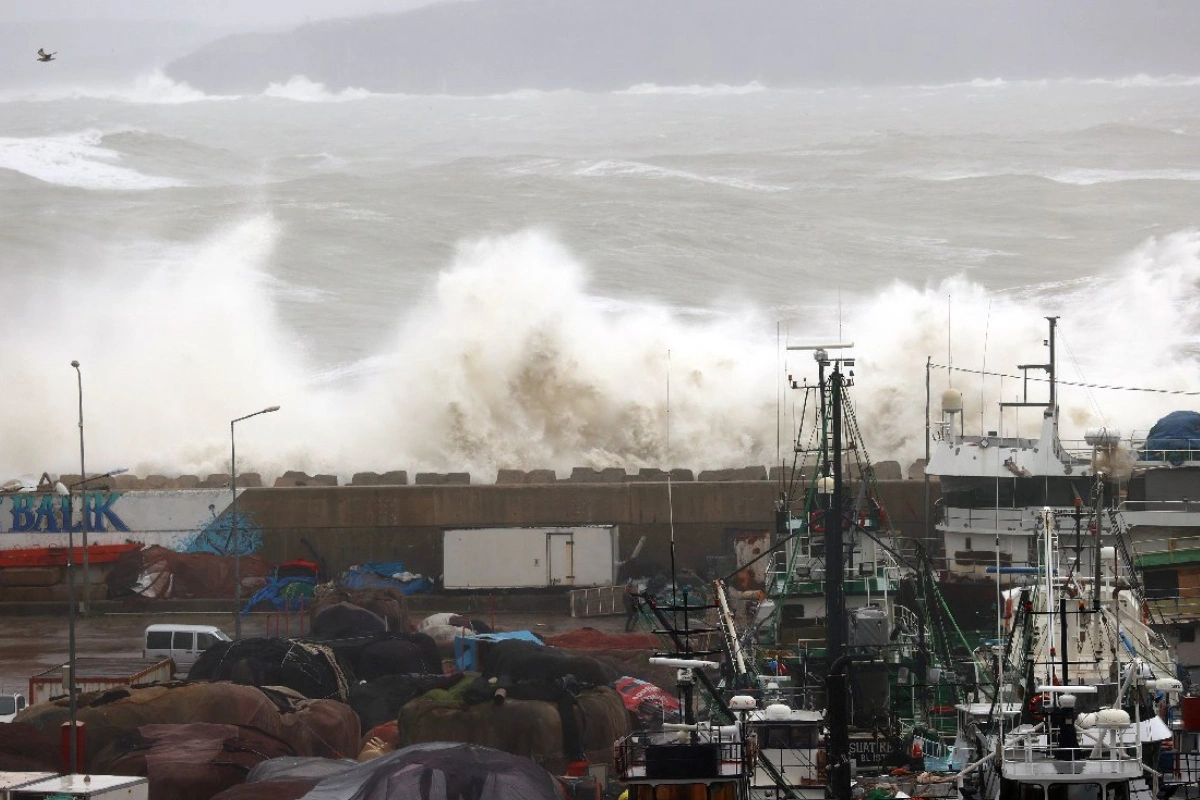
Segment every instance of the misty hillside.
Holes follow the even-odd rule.
[[[168,75],[214,94],[255,92],[300,74],[335,91],[352,86],[379,92],[493,93],[524,89],[612,90],[646,82],[664,85],[761,82],[774,86],[844,83],[946,82],[978,78],[1120,77],[1139,73],[1200,75],[1200,3],[1188,0],[771,0],[479,0],[430,6],[400,14],[312,23],[285,33],[229,35],[169,64]]]

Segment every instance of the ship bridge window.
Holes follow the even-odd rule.
[[[759,740],[764,748],[777,749],[816,749],[818,745],[818,731],[816,725],[802,726],[776,726],[759,727]]]
[[[1093,783],[1059,783],[1048,786],[1047,800],[1128,800],[1128,792],[1122,784],[1109,784],[1105,786]]]

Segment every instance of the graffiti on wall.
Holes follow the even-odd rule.
[[[100,490],[85,492],[86,530],[91,544],[138,543],[163,546],[178,552],[232,555],[237,548],[244,554],[257,552],[261,548],[262,530],[249,512],[239,510],[235,529],[230,491],[222,489],[198,489],[127,492]],[[78,497],[41,492],[0,494],[0,549],[59,546],[67,545],[70,534],[83,533],[85,520],[79,509]]]
[[[68,531],[81,532],[85,529],[84,514],[77,514],[73,497],[54,494],[30,494],[26,493],[0,497],[0,508],[7,505],[7,514],[0,514],[0,532],[40,532],[55,533]],[[121,496],[120,492],[98,491],[84,493],[86,521],[86,530],[90,532],[104,532],[110,530],[128,532],[129,528],[116,512],[113,506]]]

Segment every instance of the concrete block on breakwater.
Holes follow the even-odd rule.
[[[703,482],[767,480],[768,474],[765,466],[749,466],[741,468],[701,471],[697,480]]]
[[[278,488],[313,486],[338,486],[338,477],[334,475],[320,474],[311,476],[306,473],[297,471],[287,471],[275,481],[274,486]],[[243,485],[242,475],[238,479],[239,486]]]
[[[403,486],[408,484],[408,476],[406,470],[393,470],[381,474],[374,472],[360,472],[353,475],[349,485],[357,486]]]

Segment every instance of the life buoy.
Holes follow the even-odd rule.
[[[1029,701],[1028,706],[1028,710],[1031,718],[1036,722],[1044,721],[1044,705],[1050,701],[1050,695],[1046,693],[1039,693],[1032,696]]]

